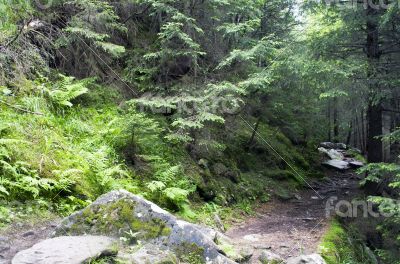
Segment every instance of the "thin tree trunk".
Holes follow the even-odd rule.
[[[366,150],[366,133],[365,116],[364,109],[362,109],[361,112],[361,117],[360,115],[361,121],[361,133],[362,141],[361,150],[362,150],[364,154]]]
[[[328,124],[328,140],[330,143],[332,139],[331,138],[331,103],[329,99],[328,104],[327,112]]]
[[[351,140],[352,131],[353,129],[353,124],[351,120],[349,123],[347,138],[346,141],[346,145],[349,145]]]
[[[336,96],[333,101],[333,109],[333,122],[334,142],[338,142],[339,140],[339,130],[338,113],[338,100]]]
[[[252,144],[253,144],[254,139],[258,129],[260,123],[261,117],[258,118],[253,131],[250,139],[247,145],[247,148],[250,149]]]
[[[382,141],[375,137],[382,135],[382,108],[380,99],[376,96],[379,91],[379,84],[373,80],[376,75],[376,66],[379,60],[380,55],[379,46],[379,28],[377,24],[377,11],[372,5],[368,5],[367,10],[367,42],[366,49],[368,60],[368,78],[369,98],[367,119],[368,119],[367,151],[368,155],[368,162],[381,162],[383,159],[383,148]]]
[[[361,129],[363,128],[361,128],[358,116],[358,114],[356,111],[355,119],[357,134],[358,135],[357,140],[357,147],[361,149],[362,149],[362,140]]]

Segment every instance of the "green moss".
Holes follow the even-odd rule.
[[[175,251],[179,259],[183,262],[190,264],[204,264],[206,263],[204,259],[204,249],[198,246],[197,244],[193,243],[184,243],[179,246],[179,248],[176,248]]]
[[[159,219],[153,219],[146,221],[139,220],[134,213],[136,205],[134,201],[126,199],[121,199],[114,203],[102,205],[93,205],[85,209],[75,222],[70,229],[70,234],[80,234],[84,233],[112,235],[122,235],[126,232],[131,231],[134,233],[139,233],[137,239],[151,239],[162,236],[168,236],[172,230],[168,227],[167,227],[165,222]]]

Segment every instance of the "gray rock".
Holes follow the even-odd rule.
[[[340,149],[344,150],[347,149],[347,145],[343,143],[324,142],[322,142],[318,145],[321,147],[328,149]]]
[[[287,264],[326,264],[325,260],[318,254],[313,254],[309,255],[304,255],[297,257],[295,257],[291,258],[286,261]]]
[[[337,169],[335,170],[343,171],[349,169],[350,167],[348,162],[340,160],[328,160],[324,162],[323,161],[322,165],[332,168]]]
[[[118,251],[117,260],[123,263],[138,264],[146,264],[150,263],[155,264],[173,264],[180,263],[174,253],[167,249],[162,249],[156,246],[148,244],[140,248],[139,250],[132,252],[126,249],[119,252]]]
[[[354,168],[359,168],[364,166],[364,163],[359,161],[354,160],[354,161],[349,162],[349,165]]]
[[[51,263],[64,264],[80,264],[91,259],[104,255],[110,254],[114,239],[103,236],[72,236],[68,237],[65,236],[59,237],[48,239],[38,243],[29,249],[21,251],[15,255],[12,261],[12,264],[47,264]]]
[[[0,237],[0,253],[2,253],[10,249],[10,242],[8,238],[6,237]]]
[[[178,250],[190,248],[194,251],[200,252],[205,260],[211,263],[234,263],[222,254],[218,246],[214,241],[215,236],[210,236],[211,232],[200,226],[183,221],[178,219],[174,216],[151,202],[124,190],[119,190],[108,193],[101,196],[94,202],[86,208],[77,212],[63,220],[59,227],[57,227],[54,236],[65,234],[74,235],[92,234],[90,235],[107,235],[117,237],[121,237],[128,232],[132,232],[136,234],[135,239],[142,242],[149,243],[160,246],[166,246],[179,257]]]
[[[331,149],[328,151],[328,155],[331,159],[336,160],[342,160],[344,159],[344,155],[342,153],[335,149]]]
[[[273,264],[284,263],[284,261],[282,257],[272,252],[267,250],[263,250],[260,255],[259,257],[259,261],[263,264]]]
[[[214,216],[214,221],[216,226],[220,232],[225,232],[225,226],[224,226],[222,221],[218,214],[215,213]]]
[[[336,143],[336,147],[334,148],[338,149],[345,150],[347,149],[347,145],[343,143]]]
[[[22,234],[23,237],[34,236],[35,234],[35,232],[31,230],[32,231],[28,231]]]
[[[327,149],[332,149],[336,147],[335,143],[329,142],[322,142],[318,145],[321,147]]]
[[[344,159],[344,155],[342,153],[335,149],[329,149],[329,150],[325,148],[321,147],[317,150],[322,153],[323,153],[331,159],[334,160],[342,160]]]

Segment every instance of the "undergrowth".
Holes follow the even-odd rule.
[[[299,178],[278,160],[258,138],[255,142],[256,146],[246,152],[238,151],[252,134],[243,126],[231,139],[227,137],[225,155],[210,155],[207,160],[196,161],[182,145],[173,144],[165,140],[169,132],[165,118],[143,114],[137,111],[134,102],[123,103],[124,99],[118,91],[109,87],[98,85],[94,78],[79,80],[59,74],[50,78],[41,76],[34,80],[22,79],[5,87],[0,87],[0,174],[0,197],[3,201],[0,207],[0,226],[27,217],[32,210],[38,213],[49,211],[59,214],[66,215],[86,206],[100,195],[112,190],[123,188],[145,197],[191,221],[201,221],[212,225],[215,213],[228,220],[236,211],[251,213],[256,201],[267,202],[274,189],[265,186],[274,185],[281,180],[287,181],[287,185],[281,188],[283,192],[294,189],[301,184]],[[288,139],[275,129],[262,125],[261,133],[299,170],[306,170],[309,166],[302,156],[295,150]],[[231,174],[218,175],[218,167]],[[232,153],[241,153],[238,157]]]

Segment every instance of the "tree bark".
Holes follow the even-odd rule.
[[[333,100],[333,105],[334,108],[333,113],[333,122],[334,142],[339,142],[339,130],[338,113],[338,100],[336,96]]]
[[[381,162],[383,159],[383,148],[382,141],[375,137],[382,135],[382,105],[381,100],[376,96],[379,92],[379,83],[374,80],[377,74],[376,67],[379,61],[380,54],[379,47],[379,31],[377,13],[378,12],[372,5],[368,5],[366,12],[367,12],[367,38],[366,49],[368,60],[368,78],[369,98],[367,120],[368,129],[367,134],[367,146],[368,162]]]
[[[348,128],[348,132],[346,141],[346,145],[349,145],[351,140],[352,132],[353,128],[353,124],[352,119],[350,122],[349,120]]]

